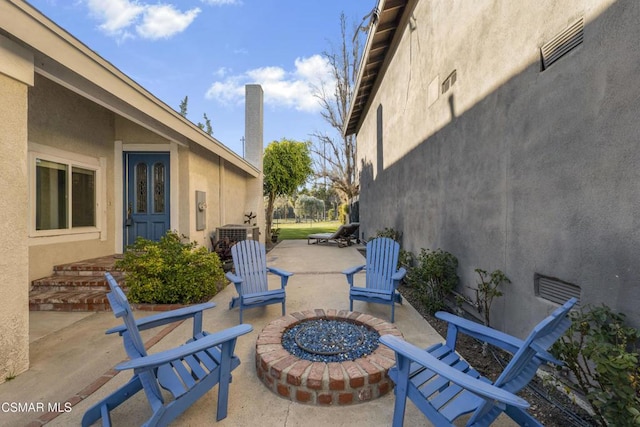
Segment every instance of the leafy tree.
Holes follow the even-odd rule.
[[[325,206],[326,210],[329,210],[332,206],[336,208],[340,201],[340,199],[336,192],[332,187],[328,186],[318,183],[316,183],[309,189],[308,194],[314,197],[323,201]]]
[[[204,123],[200,122],[197,123],[197,126],[206,133],[210,136],[213,136],[213,132],[211,122],[205,112],[203,116],[205,122]]]
[[[200,129],[207,133],[209,136],[213,136],[213,132],[211,122],[206,113],[203,113],[204,123],[198,122],[197,125]],[[183,100],[180,103],[179,107],[180,109],[179,114],[187,119],[188,105],[188,96],[185,96]]]
[[[204,112],[203,117],[205,121],[205,131],[208,135],[212,136],[213,135],[212,124],[211,126],[211,121],[208,117],[206,113],[205,114]]]
[[[180,107],[179,105],[180,111],[180,115],[186,118],[188,109],[188,96],[185,96],[183,100],[180,103]]]
[[[274,217],[281,219],[286,219],[294,215],[294,204],[291,197],[287,196],[277,196],[274,202]]]
[[[324,84],[316,88],[316,95],[322,108],[321,115],[341,137],[334,138],[325,133],[314,133],[315,142],[312,147],[312,152],[317,158],[315,166],[317,176],[322,178],[326,177],[339,196],[342,202],[346,203],[360,192],[356,177],[356,154],[355,135],[343,135],[343,130],[351,102],[354,95],[353,90],[355,86],[362,44],[359,33],[362,26],[353,26],[351,42],[348,41],[346,16],[342,13],[340,17],[341,41],[337,49],[332,46],[330,50],[323,52],[323,56],[329,64],[335,87]]]
[[[274,205],[275,200],[277,196],[292,195],[313,173],[311,166],[312,162],[308,144],[306,143],[283,139],[279,141],[273,141],[266,147],[263,162],[264,181],[263,192],[267,198],[266,219],[266,242],[271,241],[271,228]]]
[[[306,195],[302,195],[298,197],[295,203],[295,211],[297,216],[305,218],[314,219],[318,219],[318,217],[322,215],[325,206],[323,201],[315,197]]]

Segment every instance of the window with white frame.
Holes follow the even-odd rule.
[[[33,236],[44,236],[70,234],[98,231],[100,222],[98,204],[101,175],[101,163],[99,159],[63,152],[59,150],[40,147],[39,151],[31,151],[30,156],[32,184],[31,227]]]

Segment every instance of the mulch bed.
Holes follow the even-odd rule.
[[[536,377],[527,388],[519,393],[520,397],[528,401],[531,406],[527,411],[544,425],[550,427],[585,426],[596,426],[597,424],[584,410],[574,403],[565,395]],[[482,343],[461,333],[458,337],[456,350],[477,370],[486,377],[495,381],[503,369],[499,362],[495,359],[494,354],[507,363],[511,355],[495,348],[493,353],[489,352],[486,357],[482,355]],[[446,322],[436,318],[427,313],[415,292],[413,288],[401,285],[399,291],[407,300],[441,336],[446,337],[447,326]],[[540,396],[541,392],[545,397]],[[531,389],[535,388],[538,392]]]

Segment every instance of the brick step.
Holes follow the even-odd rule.
[[[114,262],[122,255],[111,255],[72,263],[54,266],[54,275],[33,281],[29,297],[29,311],[111,311],[107,296],[109,288],[103,273],[109,271],[120,285],[125,292],[123,272],[115,269]],[[180,304],[131,304],[133,309],[151,311],[165,311],[185,307]]]
[[[107,296],[107,290],[100,291],[92,290],[87,291],[67,290],[60,291],[58,290],[48,290],[44,291],[40,290],[30,292],[29,301],[29,311],[36,311],[109,311],[110,307]]]
[[[32,281],[29,297],[29,311],[110,311],[110,306],[106,295],[110,291],[103,273],[110,271],[118,282],[122,285],[125,277],[122,272],[115,269],[114,265],[117,255],[112,255],[54,266],[53,275]]]
[[[103,257],[65,264],[57,265],[53,267],[53,271],[54,275],[75,276],[90,276],[101,277],[108,271],[115,275],[120,273],[115,267],[116,256],[111,255]]]
[[[32,281],[31,291],[73,291],[77,292],[84,291],[100,291],[104,292],[108,291],[108,285],[106,280],[103,275],[97,276],[89,276],[67,275],[56,274],[51,276]],[[114,274],[114,277],[121,285],[123,281],[123,274]]]

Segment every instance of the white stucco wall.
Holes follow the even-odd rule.
[[[189,155],[188,184],[187,195],[188,202],[181,206],[183,213],[188,219],[189,238],[207,247],[211,246],[210,237],[216,230],[216,228],[227,224],[242,224],[246,210],[245,201],[249,186],[253,180],[237,168],[225,162],[220,162],[220,158],[195,148]],[[206,217],[206,227],[202,230],[196,230],[196,191],[205,191],[207,200]]]
[[[113,173],[114,114],[109,111],[41,76],[36,75],[35,86],[29,90],[29,137],[30,151],[37,147],[45,147],[53,153],[59,153],[64,158],[86,158],[93,162],[102,162],[103,168],[97,195],[98,199],[102,231],[100,235],[78,235],[62,238],[35,237],[32,230],[29,239],[29,249],[30,259],[38,261],[30,263],[29,281],[50,275],[54,265],[106,255],[114,253],[114,213],[112,207],[114,202]]]
[[[29,354],[28,347],[29,339],[28,294],[28,273],[29,257],[27,241],[27,208],[28,204],[27,191],[27,101],[28,85],[33,83],[33,60],[30,54],[0,35],[0,118],[0,178],[0,209],[0,273],[2,280],[0,287],[0,383],[28,369],[29,365]]]

